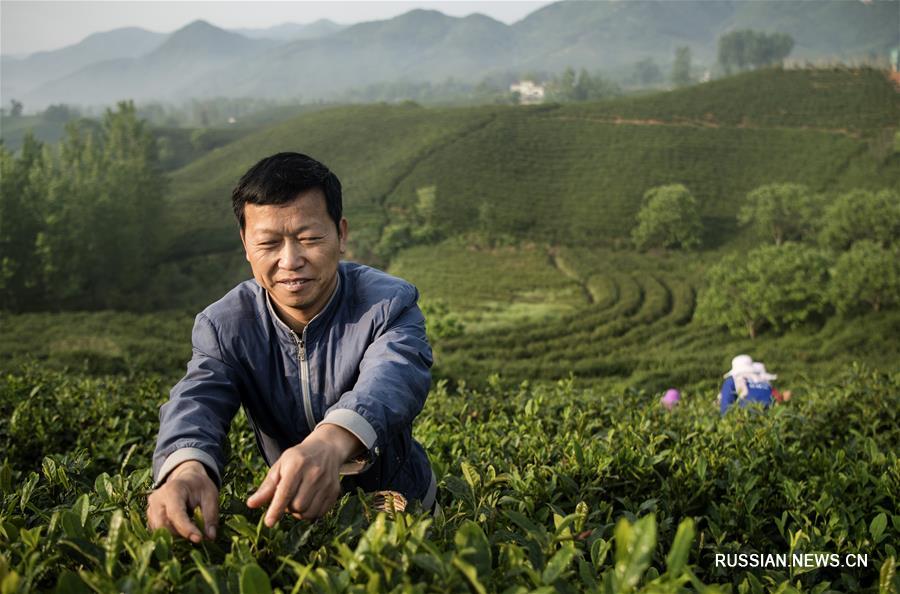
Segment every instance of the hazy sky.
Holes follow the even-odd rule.
[[[0,0],[0,53],[7,55],[25,54],[43,50],[54,49],[76,43],[91,33],[129,26],[136,26],[159,32],[171,32],[197,19],[203,19],[221,28],[263,28],[285,22],[309,23],[324,17],[343,24],[390,18],[416,8],[431,8],[453,16],[465,16],[476,11],[509,24],[518,20],[550,1],[493,0],[489,1],[390,1],[376,0],[300,2],[296,1],[271,1],[261,2],[239,1],[82,1]]]

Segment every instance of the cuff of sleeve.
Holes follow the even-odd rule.
[[[363,417],[355,411],[348,409],[336,409],[327,413],[319,425],[326,424],[331,424],[339,426],[348,431],[358,438],[367,450],[372,451],[377,441],[377,435],[371,424]],[[379,453],[376,447],[373,454],[377,456]]]
[[[221,487],[221,478],[219,474],[217,465],[213,457],[199,448],[186,447],[177,450],[168,456],[160,469],[158,478],[153,485],[152,489],[156,489],[164,483],[167,477],[176,467],[184,462],[191,460],[195,460],[203,464],[211,478],[216,483],[217,487]]]

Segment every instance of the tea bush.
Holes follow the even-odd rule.
[[[482,390],[436,384],[415,429],[439,476],[441,513],[434,517],[415,508],[392,518],[373,512],[367,495],[348,492],[329,515],[314,524],[286,518],[270,530],[263,525],[261,513],[243,504],[266,472],[242,414],[234,421],[229,438],[230,459],[220,499],[222,513],[218,540],[195,546],[160,531],[148,533],[144,512],[158,405],[165,399],[166,384],[157,377],[82,377],[29,367],[0,380],[0,449],[0,582],[3,592],[301,592],[548,592],[813,591],[896,591],[899,582],[893,573],[900,533],[900,436],[897,401],[900,375],[856,367],[812,386],[800,397],[763,415],[741,410],[720,420],[715,404],[705,392],[685,392],[683,405],[670,414],[657,407],[658,394],[580,389],[571,382],[509,388],[493,377]],[[735,552],[868,554],[868,568],[717,569],[714,555]]]

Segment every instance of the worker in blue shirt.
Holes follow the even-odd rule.
[[[742,408],[752,405],[760,405],[767,409],[773,402],[772,388],[767,376],[758,374],[754,368],[754,363],[751,357],[747,355],[738,355],[732,361],[732,369],[724,375],[725,380],[722,386],[719,397],[720,401],[720,413],[724,416],[730,407],[736,402]]]

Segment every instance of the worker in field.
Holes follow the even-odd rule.
[[[233,416],[243,407],[260,451],[270,468],[264,481],[246,503],[251,509],[266,506],[265,523],[271,527],[286,513],[309,521],[324,515],[347,489],[395,493],[398,499],[421,502],[426,509],[435,506],[436,480],[423,447],[412,438],[412,422],[422,409],[431,383],[432,352],[426,338],[424,317],[417,304],[418,293],[413,285],[367,266],[341,261],[347,242],[348,222],[342,215],[341,182],[327,167],[310,157],[296,153],[280,153],[259,161],[243,175],[232,194],[232,205],[253,279],[244,281],[198,315],[192,333],[193,354],[184,377],[172,388],[169,400],[160,408],[160,426],[153,461],[153,491],[148,499],[147,518],[150,529],[164,528],[193,542],[216,538],[219,494],[226,461],[222,449]],[[202,532],[189,518],[199,505],[205,522]]]
[[[779,404],[787,402],[791,399],[792,395],[791,390],[786,390],[781,392],[774,386],[774,382],[777,378],[777,375],[769,373],[763,363],[758,361],[753,361],[753,377],[758,379],[760,381],[768,382],[772,387],[772,396],[775,404]]]
[[[742,354],[733,358],[730,369],[724,376],[725,380],[721,388],[719,396],[720,410],[721,416],[725,414],[736,402],[741,408],[753,405],[768,408],[773,402],[772,387],[768,380],[763,377],[757,375],[752,358],[748,355]]]
[[[669,388],[660,400],[661,405],[666,409],[670,411],[674,409],[680,402],[681,398],[680,391],[674,388]]]

